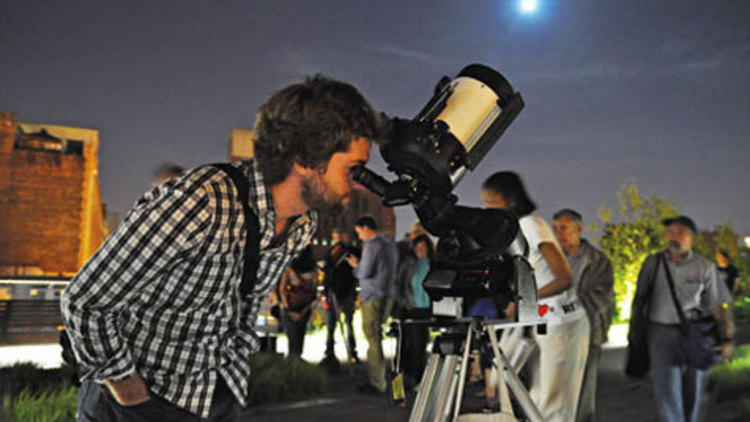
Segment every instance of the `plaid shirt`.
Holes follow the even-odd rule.
[[[85,370],[82,379],[97,381],[121,379],[137,371],[143,378],[150,390],[177,405],[203,417],[208,417],[217,376],[221,376],[244,407],[251,379],[249,356],[258,349],[258,337],[252,328],[262,299],[279,279],[284,268],[310,241],[317,223],[316,213],[310,211],[291,222],[287,237],[273,245],[276,214],[271,196],[253,160],[237,165],[249,180],[251,206],[258,216],[260,225],[260,256],[257,278],[252,294],[242,298],[239,292],[243,263],[242,254],[247,235],[242,207],[231,179],[215,167],[205,166],[192,170],[149,191],[137,202],[124,221],[80,271],[65,290],[61,304],[64,321],[71,338],[78,361]]]

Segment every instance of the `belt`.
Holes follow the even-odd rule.
[[[560,307],[565,315],[573,312],[577,309],[577,305],[576,302],[569,302],[571,303],[561,305]],[[555,308],[554,306],[550,306],[549,308],[551,312],[555,312]]]

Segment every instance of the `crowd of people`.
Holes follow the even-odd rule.
[[[546,421],[594,421],[598,363],[612,319],[614,307],[613,268],[607,256],[582,236],[584,224],[583,216],[574,209],[564,208],[554,213],[551,226],[536,211],[536,206],[519,176],[512,172],[497,172],[482,184],[481,197],[484,207],[510,209],[518,216],[521,230],[529,245],[529,261],[534,270],[539,304],[545,306],[546,334],[540,335],[533,330],[499,331],[501,335],[528,337],[535,349],[523,367],[522,374],[532,398]],[[378,394],[387,390],[382,344],[384,323],[389,316],[401,320],[427,320],[431,315],[431,302],[422,284],[436,258],[433,240],[417,221],[403,240],[395,243],[379,233],[373,216],[361,216],[352,229],[362,243],[361,252],[351,244],[347,230],[337,229],[332,233],[332,244],[321,267],[327,311],[328,331],[325,366],[335,365],[339,362],[333,354],[334,331],[339,311],[345,315],[349,361],[358,362],[352,322],[358,284],[362,313],[362,328],[368,343],[367,359],[368,377],[359,384],[360,391]],[[651,379],[663,419],[668,421],[695,420],[700,400],[700,382],[703,371],[690,366],[682,355],[677,307],[672,300],[662,272],[654,272],[656,255],[646,260],[640,274],[634,311],[642,313],[643,301],[656,303],[646,314],[647,322],[643,327],[635,326],[630,336],[651,337],[647,355],[641,358],[651,363]],[[718,321],[724,340],[718,345],[719,353],[728,358],[733,330],[726,306],[739,282],[738,274],[723,251],[717,252],[717,266],[693,253],[692,247],[697,230],[691,218],[682,216],[666,220],[668,250],[660,254],[676,277],[675,288],[680,308],[693,321],[711,315]],[[403,324],[400,344],[401,366],[407,388],[417,387],[425,367],[429,336],[427,324]],[[465,314],[493,319],[514,319],[516,310],[514,301],[500,297],[465,300]],[[497,385],[492,375],[494,355],[489,347],[480,347],[478,358],[484,382],[485,413],[500,412]],[[294,331],[287,329],[291,345]],[[644,285],[654,282],[650,292]],[[290,353],[301,353],[290,347]]]
[[[422,285],[434,262],[434,240],[418,226],[398,245],[379,233],[373,216],[361,216],[352,228],[363,245],[358,253],[341,230],[331,234],[334,242],[321,266],[312,259],[308,247],[316,229],[318,213],[334,213],[347,204],[351,187],[350,170],[367,162],[372,142],[386,138],[387,125],[353,86],[317,75],[276,92],[260,107],[255,125],[254,159],[240,163],[207,165],[188,170],[165,169],[165,179],[139,198],[132,210],[67,286],[61,300],[62,315],[81,381],[77,413],[80,421],[239,420],[253,379],[249,357],[260,348],[254,323],[263,299],[276,288],[291,354],[301,355],[319,271],[323,271],[327,316],[326,362],[334,362],[334,331],[341,312],[344,316],[349,361],[359,361],[352,324],[358,283],[363,329],[368,344],[367,357],[368,377],[358,385],[363,392],[382,394],[388,388],[382,346],[383,324],[388,317],[420,319],[430,316],[431,302]],[[526,365],[531,396],[546,421],[593,420],[595,406],[596,366],[613,312],[612,268],[605,255],[580,236],[584,221],[578,212],[565,208],[554,214],[553,229],[538,213],[518,174],[500,171],[485,181],[481,195],[485,207],[513,210],[529,245],[529,260],[534,269],[539,302],[546,308],[547,335],[530,334],[537,351]],[[722,253],[718,263],[727,282],[721,282],[715,265],[691,251],[697,229],[692,219],[682,216],[666,220],[668,249],[649,257],[641,268],[631,321],[629,373],[637,376],[649,371],[663,420],[672,421],[697,419],[701,377],[706,367],[686,341],[688,331],[713,315],[721,337],[715,347],[723,359],[729,359],[734,331],[728,307],[731,289],[737,289],[737,275]],[[429,337],[425,325],[405,325],[401,345],[405,384],[416,387],[424,369]],[[516,306],[512,300],[477,300],[465,312],[475,315],[514,318]],[[487,411],[499,410],[490,375],[486,377]],[[486,370],[491,371],[492,359],[483,359]]]

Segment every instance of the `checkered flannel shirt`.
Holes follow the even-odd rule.
[[[245,406],[251,376],[249,357],[259,347],[258,337],[252,327],[262,299],[272,288],[288,264],[310,241],[318,222],[315,213],[309,212],[292,221],[286,239],[273,245],[276,214],[271,196],[256,165],[249,161],[237,165],[249,180],[251,206],[259,218],[261,239],[257,279],[251,294],[243,298],[239,292],[243,263],[242,255],[247,236],[242,205],[231,179],[215,167],[205,166],[192,170],[149,191],[138,201],[122,223],[80,271],[65,290],[61,304],[63,317],[79,363],[85,370],[81,379],[97,381],[122,379],[136,371],[142,376],[150,390],[182,408],[203,417],[208,417],[217,376],[221,375],[241,404]]]

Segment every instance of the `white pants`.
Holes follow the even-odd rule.
[[[590,327],[588,319],[585,317],[558,325],[548,325],[546,335],[533,335],[539,346],[539,352],[538,359],[534,359],[530,364],[531,374],[531,387],[530,394],[533,401],[537,406],[542,416],[544,421],[554,421],[569,422],[575,420],[578,400],[584,374],[588,352]]]

